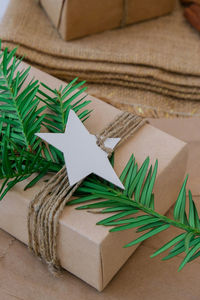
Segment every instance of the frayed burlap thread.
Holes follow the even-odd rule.
[[[51,272],[58,275],[61,268],[59,259],[57,255],[57,242],[59,219],[65,206],[82,182],[82,180],[80,181],[72,187],[70,187],[65,166],[56,175],[52,177],[31,202],[29,206],[27,219],[29,242],[29,247],[33,252],[37,256],[47,263]],[[147,122],[145,119],[127,112],[124,112],[118,116],[98,135],[96,135],[97,139],[97,144],[110,156],[114,150],[109,148],[105,147],[104,143],[107,138],[116,137],[122,138],[116,147],[117,147],[132,135]]]

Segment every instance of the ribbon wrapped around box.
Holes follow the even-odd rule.
[[[99,226],[95,224],[102,219],[102,214],[92,214],[85,211],[76,211],[74,206],[66,206],[59,220],[58,226],[57,247],[57,254],[62,267],[80,278],[100,291],[105,287],[134,251],[138,247],[123,248],[123,246],[138,236],[133,229],[120,232],[110,233],[107,227]],[[155,197],[156,210],[162,213],[166,213],[177,197],[184,177],[187,161],[187,148],[185,143],[155,128],[148,124],[145,124],[115,150],[115,171],[119,175],[133,152],[139,165],[141,165],[145,158],[149,156],[153,164],[157,158],[159,163],[158,173],[154,191]],[[25,182],[20,183],[12,189],[0,203],[0,227],[27,245],[29,241],[27,221],[29,205],[35,196],[45,183],[42,181],[31,189],[24,191]],[[93,101],[89,105],[93,111],[90,117],[85,123],[90,132],[94,134],[98,134],[111,122],[120,114],[119,110],[91,96],[86,97]],[[32,68],[30,72],[30,79],[34,77],[54,88],[58,88],[63,82],[36,69]],[[23,68],[25,64],[20,65]]]
[[[144,20],[160,16],[168,13],[172,11],[174,6],[175,0],[103,0],[99,1],[95,0],[40,0],[40,2],[50,19],[61,35],[64,40],[69,40],[115,28],[121,27]]]

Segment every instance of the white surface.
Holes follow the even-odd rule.
[[[115,172],[113,168],[108,159],[107,153],[102,150],[96,143],[96,137],[88,132],[88,131],[77,116],[73,110],[70,110],[69,114],[65,133],[37,133],[36,135],[63,152],[68,176],[70,185],[73,185],[82,179],[93,173],[121,188],[125,189]],[[105,146],[113,149],[118,142],[119,142],[120,138],[112,138],[105,141]]]

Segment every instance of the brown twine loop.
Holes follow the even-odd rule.
[[[122,13],[122,17],[120,26],[122,29],[125,25],[126,26],[127,21],[128,9],[128,0],[122,0],[123,2]]]
[[[65,206],[82,182],[82,180],[70,188],[65,165],[57,174],[53,176],[45,186],[41,190],[30,203],[28,211],[27,221],[29,241],[29,249],[31,249],[35,255],[39,257],[47,263],[51,272],[54,274],[58,274],[61,269],[60,262],[57,253],[57,242],[59,219]],[[100,135],[97,135],[97,142],[100,147],[110,155],[115,150],[105,147],[104,143],[107,138],[116,137],[121,137],[120,142],[115,146],[117,147],[125,141],[129,137],[135,133],[146,121],[140,117],[127,112],[124,112],[118,116],[102,131]]]

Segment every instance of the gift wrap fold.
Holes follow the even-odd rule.
[[[40,0],[40,2],[50,19],[61,35],[64,40],[69,40],[115,28],[121,27],[144,20],[160,16],[168,13],[172,11],[174,6],[175,0],[100,0],[102,1],[94,0]]]
[[[75,206],[67,206],[64,211],[59,221],[58,254],[62,267],[80,278],[100,291],[105,287],[130,256],[135,250],[137,246],[127,248],[123,248],[124,245],[137,237],[134,229],[127,230],[114,233],[110,233],[108,227],[98,226],[95,224],[104,217],[100,214],[95,214],[84,211],[75,210]],[[187,161],[187,150],[186,143],[148,124],[146,124],[141,128],[115,151],[115,170],[119,176],[133,152],[140,167],[146,157],[149,156],[153,164],[157,158],[159,163],[157,179],[154,190],[156,210],[162,213],[166,213],[177,197],[184,177]],[[28,243],[27,216],[29,203],[42,187],[45,183],[41,181],[37,185],[26,191],[22,190],[26,183],[22,182],[10,191],[0,203],[0,228],[6,231],[27,245]],[[90,117],[85,123],[91,133],[98,133],[110,123],[121,111],[91,96],[87,96],[87,99],[92,101],[88,108],[93,110]],[[52,88],[58,88],[63,82],[32,67],[30,74],[30,80],[33,76],[37,79],[47,84]],[[25,65],[26,64],[22,64],[22,69]]]

